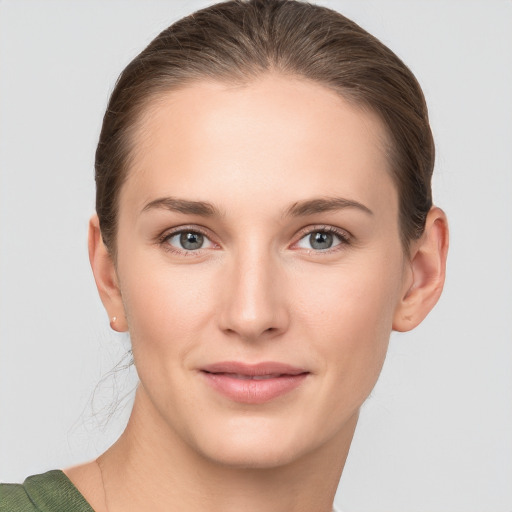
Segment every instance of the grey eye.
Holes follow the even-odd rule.
[[[324,232],[317,232],[310,233],[309,237],[309,241],[312,248],[316,250],[323,250],[331,248],[333,245],[334,240],[334,236],[330,233]]]
[[[205,234],[195,231],[181,231],[171,234],[165,238],[165,243],[180,251],[194,251],[202,249],[209,249],[214,247],[214,245]]]
[[[343,235],[332,232],[329,230],[317,230],[309,233],[299,240],[297,244],[298,247],[304,249],[318,251],[322,251],[330,249],[343,243],[347,243]]]
[[[202,234],[194,232],[183,232],[179,235],[179,239],[181,247],[187,250],[195,250],[200,249],[203,245],[204,241],[204,237]]]

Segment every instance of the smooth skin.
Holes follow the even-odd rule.
[[[134,358],[140,381],[128,426],[118,442],[96,461],[65,471],[98,512],[167,511],[330,512],[362,404],[374,386],[383,364],[391,330],[408,331],[420,323],[438,300],[444,282],[448,235],[445,213],[434,206],[428,214],[424,235],[405,250],[400,241],[397,192],[390,175],[386,154],[387,134],[376,114],[355,107],[322,85],[289,76],[270,73],[239,87],[219,82],[198,82],[155,99],[142,117],[134,144],[134,159],[120,196],[116,262],[102,243],[97,216],[91,219],[89,238],[90,259],[100,296],[116,330],[130,332]],[[206,384],[200,368],[219,361],[263,362],[276,361],[307,369],[308,375],[297,389],[262,404],[244,404],[228,399]],[[193,245],[182,242],[192,235]]]

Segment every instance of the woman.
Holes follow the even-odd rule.
[[[391,51],[348,19],[328,9],[292,1],[258,0],[218,4],[184,19],[162,32],[122,73],[107,107],[96,155],[96,213],[89,225],[89,255],[98,290],[114,330],[130,334],[135,364],[140,380],[128,426],[118,441],[94,462],[29,478],[23,486],[2,486],[1,510],[93,510],[105,512],[145,510],[330,511],[357,422],[359,409],[375,384],[384,360],[391,330],[408,331],[419,324],[439,299],[444,281],[448,236],[445,214],[432,204],[430,185],[435,152],[423,95],[413,75]]]

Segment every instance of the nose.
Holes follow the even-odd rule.
[[[286,331],[290,322],[289,312],[286,302],[286,278],[277,258],[261,251],[247,249],[235,256],[225,270],[223,284],[223,295],[224,299],[218,316],[220,328],[229,335],[235,335],[244,340],[249,341],[272,338]]]

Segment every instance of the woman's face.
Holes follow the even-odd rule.
[[[243,86],[203,81],[158,98],[146,112],[136,138],[133,164],[121,191],[119,213],[117,275],[141,384],[139,393],[146,404],[144,421],[157,423],[160,434],[174,438],[208,459],[230,465],[265,467],[284,464],[326,445],[351,437],[358,409],[373,387],[383,364],[394,315],[407,286],[407,266],[400,242],[397,193],[391,179],[385,154],[386,134],[376,115],[355,108],[334,93],[314,83],[270,74]]]

